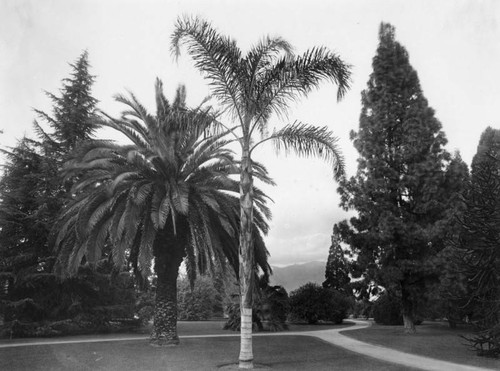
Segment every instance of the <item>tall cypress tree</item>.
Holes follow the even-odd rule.
[[[362,108],[358,133],[352,132],[351,137],[359,154],[357,175],[349,180],[345,180],[339,188],[342,206],[346,209],[355,209],[359,215],[337,226],[344,242],[348,243],[357,258],[353,266],[352,273],[354,277],[363,277],[366,284],[376,284],[386,289],[389,294],[400,299],[406,333],[415,332],[414,319],[424,301],[428,285],[438,279],[434,258],[444,245],[444,233],[452,218],[449,214],[450,207],[460,187],[449,180],[456,177],[452,168],[447,171],[452,156],[444,150],[446,139],[440,125],[422,92],[417,73],[410,64],[407,51],[395,38],[395,28],[389,24],[382,23],[379,32],[379,45],[373,61],[373,71],[369,79],[367,88],[362,94]]]

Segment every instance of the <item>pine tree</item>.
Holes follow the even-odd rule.
[[[35,128],[39,137],[46,146],[46,150],[50,150],[56,152],[48,154],[57,156],[61,160],[79,143],[91,138],[96,128],[94,112],[98,101],[92,95],[91,91],[95,77],[89,73],[88,51],[84,51],[76,61],[75,63],[70,64],[72,71],[69,78],[62,79],[62,87],[60,90],[60,97],[47,91],[46,94],[52,102],[52,115],[46,113],[40,110],[35,110],[41,120],[45,121],[53,131],[49,134],[44,131],[39,123],[35,121]]]
[[[39,110],[35,110],[39,117],[45,121],[53,131],[47,133],[38,122],[33,122],[39,141],[24,138],[12,151],[5,150],[7,157],[6,172],[2,181],[3,185],[0,191],[0,204],[3,216],[0,220],[0,240],[4,250],[9,250],[8,254],[19,255],[30,254],[38,271],[50,271],[51,252],[48,246],[48,239],[50,231],[64,202],[68,185],[64,186],[58,172],[67,155],[73,148],[76,143],[89,139],[95,127],[92,120],[97,100],[91,96],[91,89],[94,79],[89,73],[88,53],[84,51],[74,64],[70,65],[73,70],[71,77],[63,80],[63,86],[59,97],[51,93],[47,93],[53,102],[53,116]],[[11,233],[12,218],[16,218],[17,233]],[[24,184],[28,185],[25,190],[20,187]]]
[[[325,280],[322,284],[324,288],[330,288],[351,296],[349,284],[350,283],[349,270],[349,263],[345,256],[346,254],[341,246],[339,237],[335,230],[331,238],[331,243],[325,271]]]
[[[378,48],[373,61],[373,71],[369,79],[367,88],[362,94],[362,111],[360,117],[359,131],[350,135],[359,154],[357,175],[340,185],[341,205],[346,209],[355,209],[359,215],[337,226],[344,242],[349,244],[356,258],[351,271],[355,278],[362,277],[367,286],[373,284],[381,286],[400,300],[406,332],[413,334],[415,317],[425,300],[425,295],[430,283],[438,280],[438,273],[435,267],[435,256],[443,248],[445,231],[452,218],[449,214],[450,205],[458,191],[459,185],[448,181],[455,175],[447,171],[451,156],[444,149],[446,142],[445,134],[422,92],[417,73],[410,64],[408,52],[395,38],[395,28],[389,24],[381,23]]]
[[[58,172],[69,153],[77,143],[89,139],[96,128],[93,121],[97,100],[90,94],[94,78],[89,72],[88,53],[84,51],[74,64],[70,64],[72,71],[70,77],[63,80],[59,96],[51,93],[47,93],[53,104],[51,115],[39,110],[35,110],[39,118],[49,127],[46,131],[36,120],[34,126],[38,140],[23,138],[17,146],[9,150],[3,150],[7,158],[4,175],[0,182],[0,276],[3,297],[6,302],[18,301],[26,297],[30,298],[42,288],[46,288],[49,292],[53,279],[51,272],[55,257],[49,245],[50,232],[64,203],[71,182],[64,184]]]
[[[2,283],[3,293],[7,293],[14,283],[15,274],[30,266],[43,272],[43,265],[44,257],[50,255],[46,248],[44,237],[47,232],[44,225],[39,221],[40,201],[39,186],[40,180],[43,176],[43,157],[38,153],[36,144],[24,137],[17,145],[9,151],[4,151],[6,158],[3,175],[0,181],[0,278]]]

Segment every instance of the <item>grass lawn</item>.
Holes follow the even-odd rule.
[[[178,332],[180,336],[187,335],[206,335],[223,334],[227,335],[232,334],[238,335],[240,332],[228,330],[222,330],[225,323],[225,320],[214,320],[210,321],[178,321]],[[335,329],[352,326],[352,323],[335,324],[331,323],[321,323],[313,325],[305,323],[294,323],[289,325],[289,329],[282,332],[299,332],[321,330]],[[136,332],[147,335],[151,333],[151,325],[148,326]],[[260,332],[254,332],[258,334]]]
[[[215,370],[221,366],[236,362],[239,352],[239,337],[224,337],[222,338],[194,338],[182,339],[179,346],[171,348],[155,348],[150,346],[146,340],[29,346],[10,348],[0,348],[0,370],[49,370],[53,371],[64,370],[172,370]],[[269,367],[273,370],[315,370],[382,371],[409,370],[400,366],[372,359],[328,344],[312,337],[295,336],[270,336],[254,338],[254,352],[255,362]]]
[[[432,322],[425,322],[417,328],[417,333],[413,335],[408,335],[404,334],[402,326],[384,326],[375,324],[368,328],[357,330],[342,332],[343,335],[365,342],[383,346],[406,352],[452,362],[500,370],[500,360],[481,357],[476,356],[475,352],[469,347],[465,345],[466,341],[458,336],[466,334],[470,331],[466,328],[451,329],[446,323]]]

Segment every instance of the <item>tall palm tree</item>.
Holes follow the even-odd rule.
[[[317,88],[322,80],[329,80],[338,85],[337,99],[341,98],[349,87],[350,69],[337,55],[322,47],[312,48],[300,56],[293,55],[291,44],[279,37],[265,37],[254,46],[244,56],[234,40],[221,34],[208,22],[199,18],[182,17],[178,19],[171,40],[171,51],[179,57],[181,46],[185,46],[189,55],[193,58],[195,65],[209,81],[213,96],[218,102],[233,124],[226,126],[238,140],[241,148],[240,197],[241,218],[240,239],[240,249],[241,327],[240,368],[253,368],[252,336],[251,329],[253,272],[252,224],[253,218],[253,183],[252,154],[256,147],[266,141],[273,142],[276,148],[306,156],[317,156],[331,163],[336,177],[341,177],[344,169],[342,156],[336,145],[336,139],[326,127],[316,127],[297,122],[289,124],[267,135],[267,127],[270,119],[274,113],[279,117],[286,115],[289,104],[308,94],[312,89]],[[254,138],[259,132],[262,137]]]
[[[72,190],[75,200],[65,208],[56,228],[55,245],[58,250],[57,268],[62,276],[74,274],[82,262],[92,263],[101,258],[102,250],[106,243],[112,245],[110,257],[117,266],[123,267],[128,259],[134,270],[144,276],[148,275],[154,257],[154,269],[157,279],[153,332],[150,340],[153,345],[177,344],[177,294],[176,281],[180,264],[184,259],[189,277],[194,280],[197,271],[214,270],[216,266],[224,269],[228,261],[238,272],[239,205],[237,195],[240,184],[230,176],[239,173],[239,167],[227,145],[224,132],[211,136],[205,135],[214,123],[207,111],[187,109],[184,103],[185,89],[179,89],[174,103],[170,104],[164,95],[161,81],[156,80],[156,115],[151,115],[131,93],[129,98],[121,95],[115,98],[128,107],[119,120],[103,114],[100,124],[114,129],[127,137],[132,143],[124,146],[111,141],[95,140],[84,144],[74,152],[64,169],[65,175],[77,180]],[[265,194],[255,189],[258,199],[255,223],[258,258],[257,265],[268,274],[267,254],[261,233],[268,233],[267,219],[269,212],[265,204]],[[260,166],[259,174],[269,181],[264,168]]]

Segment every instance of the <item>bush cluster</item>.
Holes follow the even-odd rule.
[[[261,283],[258,296],[255,301],[252,315],[253,331],[280,331],[288,329],[286,322],[289,311],[289,299],[288,294],[282,286],[270,286],[266,283]],[[239,331],[241,324],[239,296],[235,294],[232,301],[227,307],[226,311],[228,315],[228,319],[223,328],[227,330]]]
[[[222,298],[215,288],[212,281],[209,277],[201,276],[203,277],[198,277],[193,287],[190,286],[189,280],[185,278],[178,281],[178,293],[177,297],[178,305],[178,320],[189,320],[193,321],[200,320],[207,320],[215,315],[220,315]]]
[[[292,320],[306,321],[310,324],[314,324],[320,321],[326,321],[333,322],[337,324],[341,323],[346,318],[351,306],[350,300],[343,294],[335,290],[329,288],[325,288],[315,283],[308,283],[292,292],[290,296],[291,316]]]

